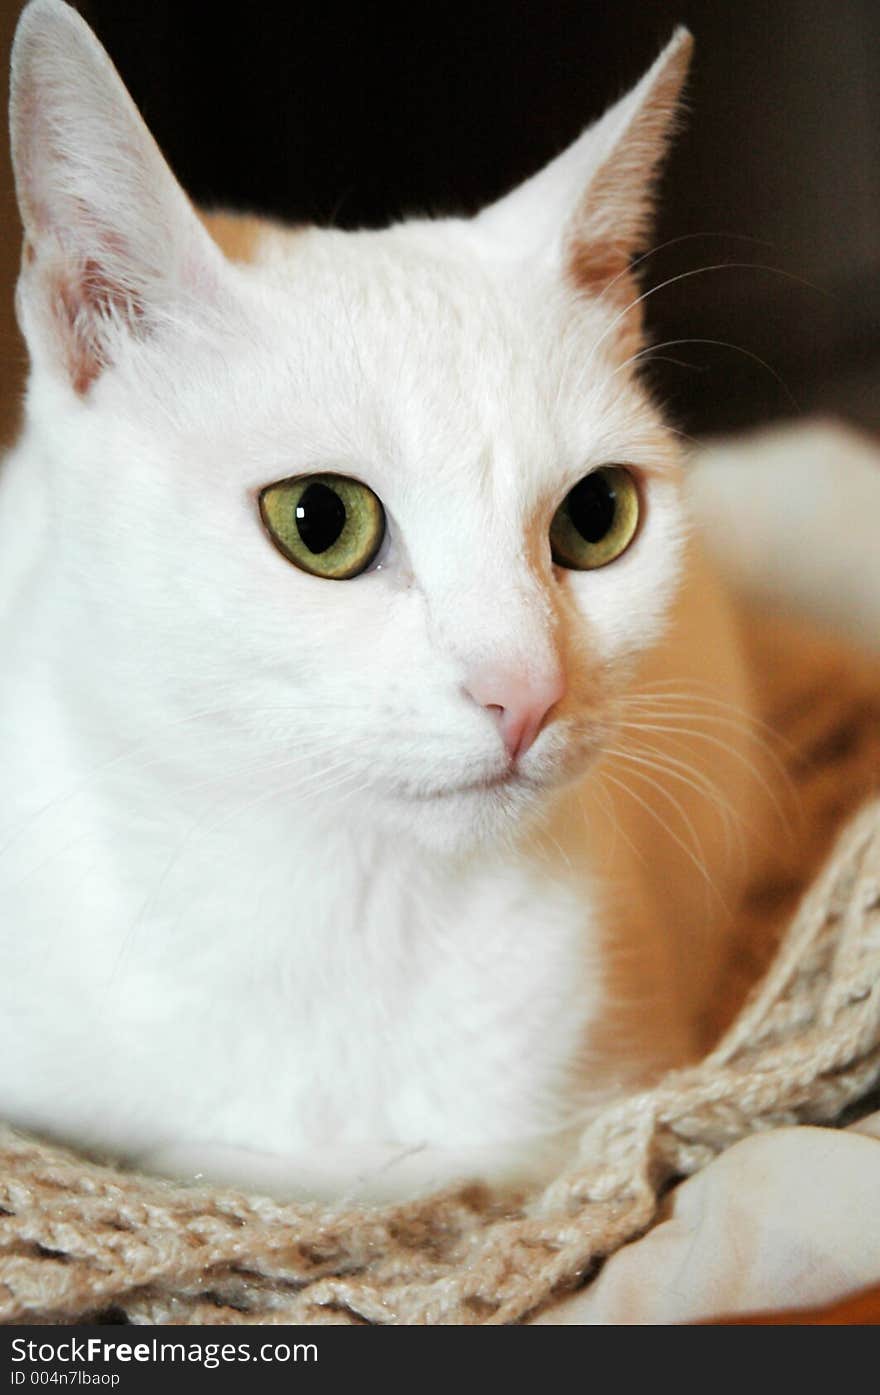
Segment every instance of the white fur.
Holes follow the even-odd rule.
[[[533,184],[481,219],[410,223],[379,233],[265,230],[255,265],[227,264],[189,210],[88,29],[58,0],[34,0],[23,16],[14,62],[13,146],[30,253],[19,290],[32,361],[25,432],[0,476],[0,765],[4,774],[0,850],[0,1113],[21,1124],[103,1151],[289,1191],[397,1191],[473,1171],[513,1177],[549,1166],[573,1122],[607,1093],[688,1054],[739,872],[726,857],[717,806],[665,773],[627,797],[613,781],[623,695],[665,682],[748,709],[747,686],[728,607],[686,536],[675,445],[623,359],[620,296],[577,292],[564,272],[564,242],[577,234],[578,198],[618,158],[638,204],[660,152],[659,129],[637,160],[626,135],[682,48],[673,46],[594,144],[578,142],[578,181],[550,179],[535,211]],[[321,581],[287,564],[261,531],[255,494],[273,479],[326,468],[364,478],[385,502],[390,529],[376,568],[350,582]],[[625,461],[639,472],[646,507],[638,540],[615,564],[587,574],[552,567],[547,528],[566,491],[594,465]],[[506,761],[496,721],[464,691],[469,672],[490,659],[532,672],[561,661],[569,691],[510,784],[490,785]],[[687,766],[722,785],[740,823],[750,796],[744,732],[684,752]],[[83,288],[88,257],[118,294],[96,305]],[[61,277],[80,309],[72,327],[54,289]],[[699,824],[695,857],[675,801]],[[71,386],[70,355],[90,374],[86,391]]]

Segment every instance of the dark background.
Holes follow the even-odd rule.
[[[470,211],[540,166],[639,77],[680,20],[690,25],[697,41],[687,123],[668,164],[655,242],[680,238],[644,263],[644,286],[717,262],[725,268],[689,276],[648,299],[654,338],[726,341],[676,346],[649,371],[678,422],[699,434],[807,411],[832,410],[880,429],[880,5],[877,0],[479,0],[471,4],[400,5],[304,0],[222,7],[197,0],[83,0],[78,6],[105,43],[182,182],[196,200],[351,227],[380,224],[409,212]],[[9,34],[20,4],[0,0]]]

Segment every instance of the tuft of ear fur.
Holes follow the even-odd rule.
[[[25,238],[18,297],[19,316],[33,359],[61,370],[77,393],[84,394],[113,357],[123,336],[144,337],[181,298],[211,295],[223,260],[172,174],[105,51],[81,17],[62,0],[31,0],[21,15],[12,49],[10,119],[13,165]]]
[[[654,184],[674,127],[693,44],[690,33],[681,27],[639,83],[550,164],[478,215],[476,223],[494,239],[522,258],[552,259],[577,288],[599,292],[625,276],[633,258],[645,248],[650,233]]]

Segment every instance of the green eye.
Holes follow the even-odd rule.
[[[259,495],[259,507],[263,524],[279,551],[299,568],[314,575],[330,579],[349,579],[365,571],[376,557],[384,537],[386,525],[384,509],[378,497],[363,483],[340,475],[314,474],[280,481],[264,488]]]
[[[640,510],[639,494],[633,475],[623,466],[612,465],[602,467],[585,476],[569,493],[555,514],[551,524],[550,537],[553,560],[557,565],[576,570],[596,569],[613,561],[623,553],[632,541],[638,525]]]

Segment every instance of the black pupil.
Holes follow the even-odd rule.
[[[343,501],[335,491],[322,483],[315,482],[308,485],[300,497],[295,510],[298,531],[305,546],[314,554],[321,554],[337,542],[345,526],[346,520],[346,510]]]
[[[616,491],[605,475],[596,472],[582,479],[570,492],[566,501],[567,511],[572,523],[584,540],[590,543],[598,543],[606,537],[614,521],[617,504]]]

